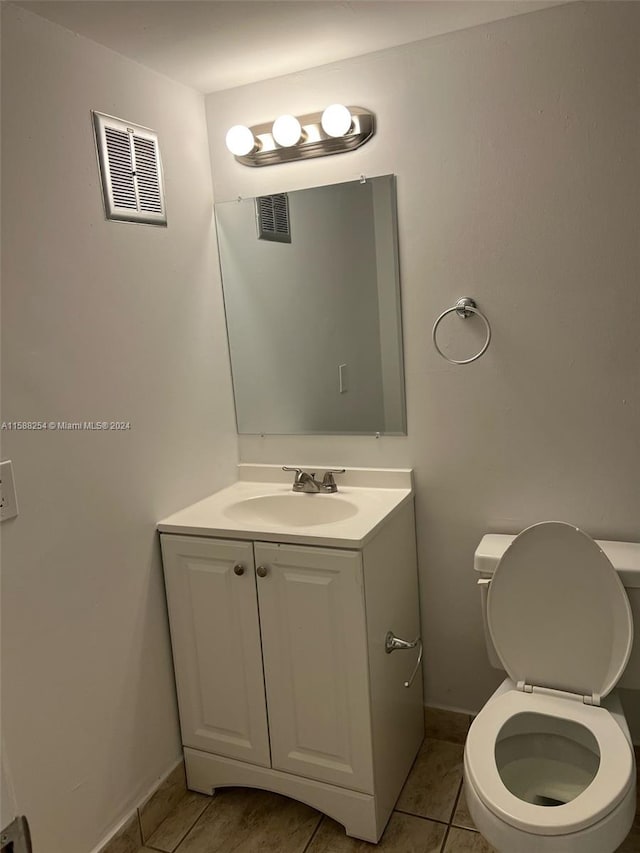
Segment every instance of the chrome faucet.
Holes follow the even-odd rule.
[[[321,486],[321,491],[328,493],[334,493],[338,491],[338,488],[333,475],[337,473],[345,473],[346,469],[330,469],[325,472]]]
[[[334,493],[339,491],[333,475],[337,473],[345,473],[345,469],[330,469],[325,472],[322,482],[318,482],[315,478],[315,473],[308,473],[296,467],[283,466],[282,470],[287,471],[294,471],[295,475],[292,489],[294,492],[313,493]]]
[[[292,490],[296,492],[317,493],[321,491],[321,484],[315,480],[315,473],[308,473],[296,467],[283,466],[283,471],[294,471],[295,475]]]

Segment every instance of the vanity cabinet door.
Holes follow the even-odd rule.
[[[183,743],[187,746],[269,767],[270,759],[253,553],[253,543],[162,534],[161,538]]]
[[[367,649],[361,553],[303,546],[255,543],[255,554],[273,768],[371,794],[373,786]]]

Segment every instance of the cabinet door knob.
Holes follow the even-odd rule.
[[[233,570],[236,575],[240,576],[244,574],[245,569],[243,565],[239,563],[235,565]]]
[[[258,566],[256,570],[257,574],[260,578],[263,578],[267,576],[268,572],[268,568],[264,566],[260,565],[261,566]]]

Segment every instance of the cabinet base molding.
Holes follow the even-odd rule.
[[[346,835],[373,843],[378,843],[390,814],[377,815],[375,797],[317,781],[207,753],[186,747],[184,751],[187,781],[187,787],[192,790],[210,795],[216,787],[238,786],[265,789],[301,801],[334,819],[345,827]]]

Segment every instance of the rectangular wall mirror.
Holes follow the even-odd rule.
[[[406,434],[395,178],[387,176],[217,204],[215,208],[238,430],[239,434]]]

